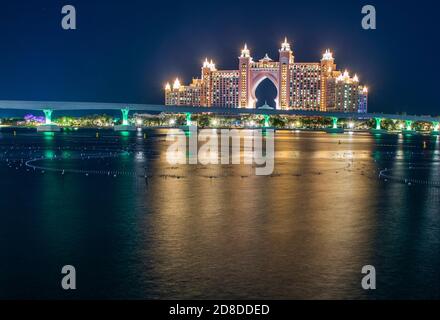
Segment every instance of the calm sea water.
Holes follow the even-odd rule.
[[[395,179],[403,180],[409,178],[431,183],[440,180],[440,145],[437,137],[408,136],[334,135],[314,133],[276,132],[276,162],[273,176],[254,176],[255,169],[246,165],[214,166],[170,166],[165,159],[165,151],[169,143],[165,139],[165,131],[123,134],[102,130],[96,139],[96,131],[82,131],[45,135],[22,129],[14,136],[11,130],[2,129],[0,136],[0,298],[71,298],[220,299],[224,298],[251,299],[343,299],[440,298],[440,189],[424,185],[411,185],[378,178],[379,171],[387,167]],[[77,291],[61,291],[61,268],[69,263],[77,269]],[[361,289],[361,267],[374,264],[377,271],[377,290],[368,292]],[[31,163],[42,168],[34,170],[26,167],[25,161],[43,156],[43,160]]]

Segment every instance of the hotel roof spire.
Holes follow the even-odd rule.
[[[212,59],[209,62],[207,57],[206,59],[205,57],[205,61],[203,63],[203,68],[208,68],[212,71],[215,71],[216,69],[216,67]]]
[[[250,57],[250,51],[247,47],[247,46],[246,42],[243,49],[241,52],[241,58],[246,57],[246,58]]]
[[[334,60],[333,55],[333,54],[328,48],[323,55],[323,56],[322,60],[325,61]]]
[[[284,41],[281,45],[281,51],[291,51],[290,45],[288,41],[287,42],[287,37],[285,37]]]
[[[173,85],[173,89],[175,90],[180,89],[180,82],[178,78],[176,78]]]

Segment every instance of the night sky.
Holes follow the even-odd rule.
[[[237,69],[239,51],[246,41],[255,60],[261,58],[266,52],[274,59],[278,59],[278,50],[285,35],[290,39],[297,62],[318,62],[325,48],[332,48],[339,68],[358,73],[361,82],[370,87],[370,111],[392,113],[405,111],[414,114],[440,114],[440,97],[438,87],[440,68],[438,61],[438,5],[433,1],[422,0],[409,2],[389,0],[385,1],[331,1],[327,0],[301,1],[195,1],[85,0],[81,1],[29,0],[1,1],[0,20],[0,100],[55,100],[142,103],[163,103],[163,85],[177,76],[186,83],[194,76],[199,76],[201,63],[206,56],[215,60],[219,69]],[[77,30],[67,32],[61,28],[61,7],[67,4],[75,5],[77,12]],[[367,4],[375,4],[377,12],[377,30],[366,31],[361,28],[361,7]]]

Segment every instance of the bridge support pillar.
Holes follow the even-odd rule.
[[[187,112],[189,113],[184,114],[186,115],[186,126],[190,127],[192,124],[192,117],[191,113]]]
[[[43,111],[45,115],[45,124],[47,125],[51,125],[52,123],[52,116],[53,110],[51,109],[44,109]]]
[[[52,122],[52,118],[53,110],[48,108],[42,110],[45,116],[45,124],[37,127],[37,132],[58,132],[61,130],[60,127]]]
[[[376,130],[381,130],[381,126],[382,118],[375,118],[376,124]]]
[[[185,125],[183,125],[179,127],[180,129],[185,131],[185,132],[191,128],[194,124],[192,120],[192,113],[188,112],[186,112],[185,115],[186,121]],[[188,132],[190,132],[189,130]]]
[[[122,125],[127,126],[129,123],[128,122],[129,108],[128,107],[126,108],[121,109],[122,117]]]
[[[264,115],[264,128],[269,128],[270,124],[270,116],[268,115]]]
[[[338,122],[338,118],[336,117],[332,117],[332,127],[333,129],[337,129],[338,128],[337,124]]]
[[[372,128],[371,131],[373,134],[380,134],[387,133],[387,131],[382,129],[382,126],[381,126],[383,119],[378,117],[375,118],[376,126],[373,130]]]
[[[333,127],[324,129],[326,133],[344,133],[344,129],[342,128],[338,128],[338,120],[340,120],[336,117],[333,117],[331,118],[332,122],[332,126]]]
[[[440,122],[436,122],[436,121],[432,123],[433,125],[433,130],[431,134],[434,135],[440,135]]]
[[[127,132],[128,131],[136,131],[136,127],[134,125],[130,125],[128,119],[129,111],[130,111],[128,107],[126,107],[121,109],[122,117],[122,123],[123,124],[114,126],[114,130],[117,131]]]
[[[413,121],[411,120],[406,120],[405,123],[405,127],[403,131],[402,129],[402,133],[410,135],[412,134],[416,134],[416,133],[413,129]]]

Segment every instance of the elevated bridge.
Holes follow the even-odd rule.
[[[381,122],[386,119],[404,121],[406,125],[404,131],[412,131],[413,122],[427,122],[433,124],[434,132],[439,132],[440,117],[408,115],[369,113],[350,113],[295,110],[259,109],[211,107],[172,106],[148,104],[112,103],[90,102],[41,101],[22,101],[0,100],[0,109],[23,110],[27,110],[40,111],[44,112],[46,119],[46,125],[51,125],[51,117],[53,112],[60,111],[85,110],[121,110],[123,118],[122,126],[128,126],[128,117],[129,111],[139,111],[147,113],[164,113],[187,114],[187,124],[191,124],[191,115],[196,114],[207,113],[225,115],[241,115],[245,114],[258,115],[264,115],[268,124],[267,117],[275,115],[317,117],[331,118],[333,121],[333,126],[329,129],[338,130],[337,119],[345,119],[362,120],[375,119],[376,125],[375,129],[378,133],[381,129]]]

